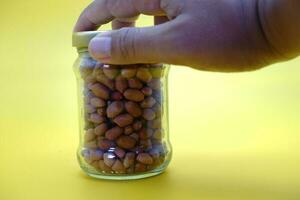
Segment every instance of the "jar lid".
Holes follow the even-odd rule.
[[[91,39],[93,38],[97,35],[106,31],[85,31],[83,32],[77,32],[73,33],[72,38],[72,46],[77,48],[78,49],[83,48],[87,48]]]

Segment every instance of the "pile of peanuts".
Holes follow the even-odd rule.
[[[162,79],[164,68],[162,65],[148,65],[142,64],[123,66],[117,66],[101,64],[90,59],[86,59],[80,65],[80,75],[84,82],[84,87],[83,91],[84,99],[84,125],[83,146],[81,150],[81,156],[89,166],[102,173],[113,174],[129,174],[140,173],[150,171],[162,165],[165,160],[168,153],[164,139],[164,130],[162,126],[162,118],[163,114],[162,103],[163,94],[162,83]]]

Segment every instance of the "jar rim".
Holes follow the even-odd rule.
[[[107,31],[84,31],[80,32],[74,32],[72,35],[72,46],[77,48],[78,49],[86,49],[88,47],[90,40],[99,34],[106,32]]]

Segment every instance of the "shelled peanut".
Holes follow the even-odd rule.
[[[164,69],[161,65],[144,65],[144,64],[125,66],[114,66],[91,62],[84,62],[80,68],[81,76],[84,81],[84,125],[85,131],[83,139],[84,146],[81,152],[82,156],[87,163],[95,169],[103,173],[118,173],[125,174],[140,173],[152,170],[161,165],[164,161],[168,153],[164,139],[164,130],[162,124],[163,111],[162,106],[163,101],[162,80]]]

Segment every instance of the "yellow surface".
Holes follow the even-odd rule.
[[[201,72],[181,67],[172,67],[170,75],[170,117],[171,139],[174,149],[174,157],[166,173],[157,177],[136,181],[121,182],[96,180],[83,175],[77,163],[75,153],[78,141],[77,109],[75,81],[71,66],[77,55],[71,44],[71,30],[76,18],[88,1],[84,0],[20,0],[18,1],[2,1],[0,8],[0,160],[0,200],[41,200],[66,199],[79,200],[114,199],[131,200],[163,199],[248,200],[265,199],[279,200],[300,199],[300,152],[300,125],[299,121],[300,111],[300,60],[279,64],[257,72],[238,74],[224,74]],[[143,18],[142,25],[150,24],[150,18]]]

